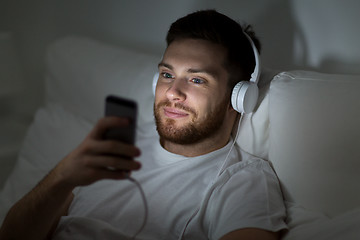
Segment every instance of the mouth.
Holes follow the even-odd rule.
[[[166,117],[174,119],[178,119],[187,117],[189,114],[186,112],[176,108],[166,107],[162,110],[164,110],[164,113]]]

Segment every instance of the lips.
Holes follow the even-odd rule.
[[[175,119],[187,117],[189,114],[186,112],[176,108],[166,107],[164,109],[164,113],[167,117]]]

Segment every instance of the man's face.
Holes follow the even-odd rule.
[[[221,133],[221,129],[225,123],[224,121],[230,108],[229,104],[230,96],[227,89],[228,74],[223,65],[226,53],[224,48],[220,46],[204,40],[188,39],[183,39],[172,42],[168,47],[159,66],[159,79],[157,84],[154,108],[154,113],[159,134],[162,140],[180,144],[189,144],[196,143]]]

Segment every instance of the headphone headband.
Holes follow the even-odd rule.
[[[244,34],[250,43],[253,50],[255,61],[255,67],[253,73],[252,72],[250,81],[255,83],[257,84],[259,80],[260,76],[260,72],[261,66],[259,53],[257,48],[255,44],[249,35],[244,31],[243,32]]]
[[[231,102],[232,106],[237,112],[242,113],[248,113],[252,112],[255,108],[257,102],[258,96],[258,88],[257,84],[259,80],[261,67],[260,66],[260,60],[259,53],[253,41],[249,35],[244,31],[243,32],[250,43],[252,48],[255,60],[255,67],[253,72],[249,81],[241,81],[234,86],[231,97]]]

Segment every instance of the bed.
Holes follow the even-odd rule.
[[[360,235],[360,125],[360,96],[358,92],[360,88],[360,75],[325,74],[320,72],[297,70],[282,72],[264,68],[259,83],[260,95],[256,109],[253,113],[244,116],[237,142],[241,148],[250,153],[270,161],[278,175],[287,205],[289,230],[282,238],[286,240],[309,239],[358,239]],[[45,78],[46,85],[44,105],[36,111],[34,119],[27,132],[14,168],[4,184],[0,194],[0,219],[1,223],[10,206],[25,193],[31,189],[53,166],[81,141],[104,111],[104,99],[109,93],[137,100],[139,104],[138,134],[143,134],[154,127],[152,108],[153,101],[152,80],[160,55],[150,54],[81,36],[73,35],[59,39],[48,46],[45,61],[46,65]]]

